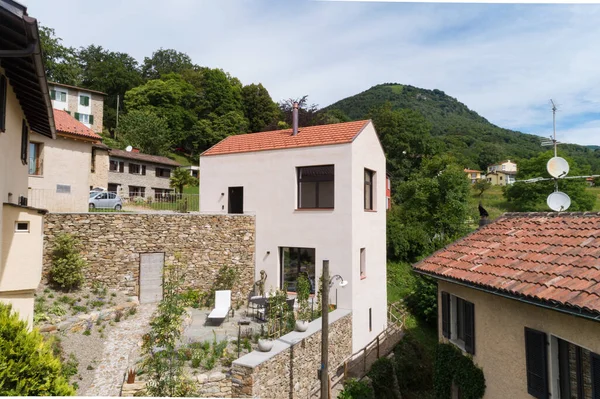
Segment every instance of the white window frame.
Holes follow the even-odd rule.
[[[16,221],[15,224],[15,232],[18,233],[29,233],[30,231],[30,222],[28,221]],[[26,229],[21,229],[19,228],[19,224],[24,224],[26,225]]]

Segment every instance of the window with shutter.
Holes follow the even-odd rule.
[[[600,355],[593,353],[592,352],[590,361],[591,365],[591,369],[592,391],[592,399],[600,399]]]
[[[142,165],[142,173],[140,174],[145,175],[146,175],[146,165]]]
[[[0,132],[4,132],[6,125],[6,115],[7,99],[6,101],[7,95],[7,81],[5,75],[0,75]]]
[[[119,163],[119,172],[122,173],[124,172],[124,163],[125,162],[121,161]]]
[[[50,90],[50,96],[51,100],[56,100],[56,90]]]
[[[94,121],[93,123],[94,120],[93,115],[89,115],[89,124],[92,125],[93,125]]]
[[[79,121],[80,119],[80,113],[76,112],[74,114],[74,118]]]
[[[547,335],[543,332],[527,328],[525,328],[526,371],[527,375],[527,389],[529,394],[538,399],[546,399],[549,397],[548,384],[547,357]]]
[[[25,119],[23,119],[22,122],[22,126],[21,147],[21,155],[20,157],[23,164],[25,165],[27,164],[28,144],[28,128]]]
[[[474,316],[474,304],[470,302],[464,301],[463,302],[464,322],[463,327],[464,331],[464,335],[465,351],[471,354],[475,354],[475,339]]]
[[[447,338],[451,338],[450,323],[450,295],[446,292],[441,292],[442,300],[442,335]]]

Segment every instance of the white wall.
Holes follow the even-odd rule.
[[[208,156],[202,156],[200,160],[200,208],[202,212],[227,213],[228,187],[244,186],[244,212],[256,214],[256,226],[255,279],[258,280],[260,270],[264,269],[268,275],[266,289],[280,287],[281,277],[279,247],[297,247],[316,248],[316,275],[320,277],[323,259],[330,260],[330,275],[339,274],[350,283],[345,288],[337,287],[338,307],[353,310],[353,322],[357,329],[353,334],[353,349],[359,349],[380,332],[385,324],[386,303],[385,256],[385,159],[373,128],[370,124],[353,144],[346,144]],[[297,210],[297,167],[335,164],[335,205],[333,210]],[[365,213],[363,190],[364,166],[377,171],[377,212]],[[367,279],[361,281],[359,274],[359,250],[363,246],[368,247],[369,272]],[[368,333],[368,307],[373,307],[373,331]],[[336,291],[336,285],[330,291],[331,303],[335,303]]]

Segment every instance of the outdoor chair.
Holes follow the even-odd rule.
[[[224,320],[228,315],[231,309],[231,290],[223,290],[215,292],[215,306],[208,316],[208,320]]]

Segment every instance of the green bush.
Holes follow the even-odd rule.
[[[415,281],[414,290],[411,292],[406,301],[408,306],[414,315],[422,319],[429,324],[433,326],[437,324],[437,282],[431,278],[425,276],[417,275]]]
[[[466,399],[479,399],[483,397],[486,388],[484,375],[482,369],[476,366],[470,356],[463,355],[461,351],[452,344],[438,344],[436,351],[436,356],[433,380],[435,393],[435,397],[439,399],[450,399],[452,396],[452,385],[453,383],[459,387],[461,392],[461,398]]]
[[[410,391],[420,391],[432,387],[433,381],[432,371],[433,369],[433,363],[427,351],[422,344],[417,341],[409,331],[399,343],[394,350],[395,369],[401,392]]]
[[[36,330],[29,332],[26,323],[19,318],[10,305],[0,303],[0,396],[75,396],[75,390],[71,387],[63,374],[60,360],[53,353],[52,347],[44,341],[40,333]]]
[[[371,379],[375,397],[385,399],[401,399],[400,391],[393,362],[389,358],[383,357],[374,362],[368,375]]]
[[[189,306],[191,307],[198,308],[200,303],[200,293],[198,290],[192,289],[187,289],[187,290],[180,294],[182,300],[185,306]]]
[[[52,254],[52,259],[50,273],[49,275],[51,284],[67,290],[79,287],[82,283],[84,279],[83,270],[87,265],[79,253],[80,244],[78,240],[69,234],[57,235]]]
[[[375,399],[373,388],[366,382],[352,378],[344,382],[344,388],[339,394],[337,398],[340,399]]]

